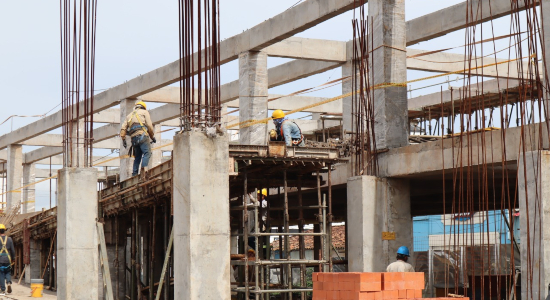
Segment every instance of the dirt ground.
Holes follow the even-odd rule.
[[[30,285],[26,285],[22,282],[21,284],[17,284],[14,279],[14,283],[12,285],[12,290],[13,290],[11,294],[6,294],[6,296],[0,296],[0,300],[7,300],[18,299],[16,300],[25,299],[29,300],[34,299],[41,299],[50,300],[57,299],[56,293],[54,292],[48,291],[44,291],[43,293],[43,297],[41,298],[34,298],[30,297],[31,293]]]

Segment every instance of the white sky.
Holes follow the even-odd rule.
[[[26,0],[22,1],[0,1],[0,84],[2,109],[0,113],[0,123],[11,115],[41,115],[60,104],[60,66],[59,1]],[[178,1],[98,0],[96,79],[95,83],[96,89],[106,89],[174,61],[178,58]],[[221,31],[222,39],[230,37],[286,10],[299,0],[221,0]],[[352,37],[351,19],[352,13],[348,12],[297,35],[301,37],[347,41]],[[406,0],[406,16],[407,20],[459,3],[465,0]],[[271,93],[285,94],[324,83],[342,76],[339,68],[272,89]],[[464,44],[464,31],[459,31],[431,41],[412,46],[417,49],[433,50]],[[238,79],[238,67],[235,61],[222,66],[222,84]],[[509,18],[495,22],[495,36],[509,34]],[[37,208],[43,207],[49,198],[44,188],[49,189],[49,185],[45,183],[38,187]],[[341,87],[337,86],[311,95],[330,97],[341,94]],[[14,118],[13,129],[26,125],[38,118]],[[285,62],[289,59],[272,58],[268,59],[269,68]],[[408,71],[409,79],[426,76],[430,73]],[[0,135],[10,132],[12,121],[0,126]],[[439,87],[413,92],[413,96],[439,91]],[[444,77],[436,80],[416,84],[413,88],[444,81]],[[489,26],[484,27],[484,38],[492,37]],[[497,44],[497,49],[506,48],[508,41]],[[464,48],[452,50],[457,53],[464,53]],[[25,151],[32,149],[26,146]]]

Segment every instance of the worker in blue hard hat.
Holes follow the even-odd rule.
[[[415,272],[415,271],[412,265],[407,262],[408,258],[410,257],[410,253],[408,247],[404,246],[401,246],[397,251],[397,261],[392,263],[388,266],[386,271],[389,272]]]

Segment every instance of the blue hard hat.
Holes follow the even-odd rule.
[[[406,255],[406,256],[410,256],[409,250],[408,247],[404,246],[402,246],[397,250],[397,254]]]

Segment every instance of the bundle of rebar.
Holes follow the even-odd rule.
[[[482,15],[493,15],[481,1],[467,0],[465,40],[465,52],[463,86],[460,90],[460,100],[451,105],[453,110],[445,112],[442,100],[440,113],[436,125],[443,135],[447,123],[447,132],[452,134],[452,167],[451,182],[447,182],[445,168],[442,173],[444,214],[454,216],[450,222],[444,220],[444,226],[450,226],[449,239],[445,238],[443,247],[449,258],[444,270],[446,295],[449,291],[460,294],[481,295],[490,299],[516,298],[518,284],[516,274],[515,257],[520,251],[514,235],[514,212],[520,201],[525,201],[525,207],[541,207],[540,176],[541,160],[529,158],[527,152],[543,150],[543,140],[548,140],[548,125],[544,99],[548,99],[548,76],[543,76],[538,60],[544,56],[543,31],[540,25],[538,1],[532,0],[521,1],[527,10],[521,11],[519,1],[510,1],[512,14],[510,20],[510,46],[508,50],[510,68],[517,68],[519,88],[517,93],[499,92],[499,100],[497,104],[486,105],[483,80],[484,68],[478,69],[478,63],[484,66],[484,43],[491,42],[490,55],[496,60],[496,48],[492,17],[487,25],[480,20]],[[520,213],[526,215],[528,226],[523,240],[526,260],[521,263],[527,265],[527,286],[521,286],[530,299],[540,295],[538,289],[543,288],[535,280],[541,274],[534,274],[533,267],[541,262],[533,258],[533,253],[542,249],[532,249],[534,239],[541,239],[542,222],[532,220],[541,220],[541,211],[526,209]],[[513,149],[518,155],[517,162],[509,162],[506,135],[515,109],[515,127],[519,128],[519,149]],[[511,243],[503,246],[489,234],[504,226],[509,230]],[[526,183],[520,188],[520,177],[535,179],[535,191],[529,190]],[[506,76],[504,85],[498,80],[498,91],[508,90],[510,86],[507,75],[497,73],[497,78]],[[492,210],[501,214],[503,224],[490,221],[489,214]],[[424,127],[432,133],[433,118],[429,116],[422,120]],[[492,38],[483,37],[484,27],[489,26],[492,33]],[[500,136],[490,129],[495,123],[501,126]],[[474,235],[474,226],[483,228],[478,236]],[[445,191],[446,184],[453,185],[449,195]],[[530,166],[515,169],[511,164]],[[445,161],[444,148],[441,142],[442,157]],[[509,258],[502,258],[505,253]],[[528,37],[523,39],[524,32]]]
[[[97,0],[60,0],[61,65],[62,126],[63,136],[63,167],[91,167],[93,154],[93,117],[95,62],[96,28]]]
[[[220,71],[220,43],[219,0],[179,0],[179,34],[180,70],[180,129],[187,131],[195,129],[203,129],[220,125],[221,116]]]
[[[352,125],[353,141],[355,148],[355,161],[353,169],[354,175],[376,175],[378,172],[374,123],[374,94],[371,87],[372,65],[374,63],[369,49],[372,49],[372,40],[369,42],[369,19],[365,12],[365,6],[364,1],[360,0],[355,1],[354,17],[352,21],[353,29],[353,54],[352,91],[360,91],[352,95]],[[358,11],[358,18],[355,17]],[[371,39],[374,35],[370,34]]]

